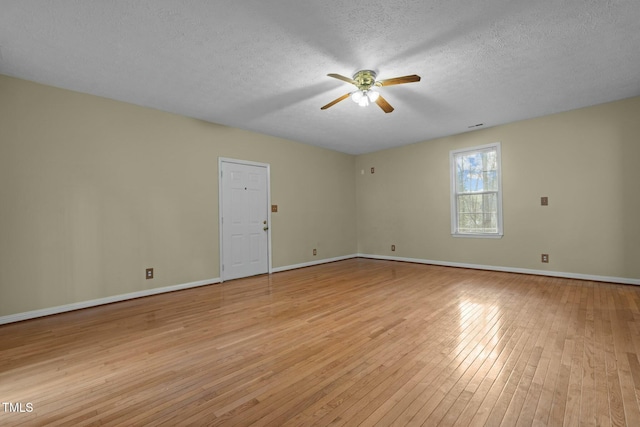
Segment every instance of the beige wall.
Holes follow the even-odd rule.
[[[356,253],[355,157],[274,137],[234,129],[111,100],[0,76],[0,273],[0,316],[121,294],[219,277],[218,214],[218,156],[270,163],[272,203],[279,205],[279,212],[272,215],[273,267],[278,267]],[[144,269],[154,266],[156,278],[144,280]],[[312,248],[318,248],[318,256],[312,256]]]
[[[218,228],[218,156],[270,163],[272,200],[280,209],[272,218],[273,267],[285,266],[357,253],[628,278],[640,279],[640,167],[640,97],[354,157],[277,138],[208,123],[129,104],[0,76],[0,316],[219,277]],[[500,239],[452,238],[450,232],[449,150],[501,141],[504,195],[504,237]],[[144,280],[144,268],[155,267],[156,279]],[[542,252],[550,254],[551,263],[541,265],[539,258]],[[538,206],[540,196],[549,196],[549,207]]]
[[[640,171],[640,97],[485,129],[360,156],[356,160],[358,247],[360,253],[452,262],[639,279],[640,275]],[[504,237],[500,239],[453,238],[450,234],[450,191],[449,150],[497,142],[502,144]],[[550,264],[540,263],[540,253],[550,253]],[[549,196],[549,207],[540,206],[540,196]],[[396,244],[396,252],[390,252],[390,244]],[[375,166],[375,174],[368,173]]]

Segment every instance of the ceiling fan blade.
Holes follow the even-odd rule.
[[[417,75],[409,75],[405,76],[378,81],[377,80],[376,85],[383,86],[388,86],[407,83],[416,82],[420,81],[421,77]]]
[[[343,76],[339,74],[331,73],[332,74],[328,74],[327,76],[335,78],[355,85],[358,83],[356,81],[350,78]]]
[[[380,95],[375,101],[378,106],[386,113],[390,113],[395,109]]]
[[[321,106],[321,110],[325,110],[343,100],[347,98],[352,94],[350,93],[348,93],[334,100],[322,107]]]

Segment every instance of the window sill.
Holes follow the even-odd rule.
[[[452,237],[461,238],[484,238],[495,239],[499,239],[503,237],[503,233],[497,234],[471,234],[455,233],[451,233]]]

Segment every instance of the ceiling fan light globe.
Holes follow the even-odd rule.
[[[366,92],[366,96],[370,102],[376,102],[379,96],[379,94],[377,91],[369,90]]]
[[[354,102],[359,103],[364,96],[363,92],[359,90],[356,91],[351,94],[351,98]]]
[[[369,105],[369,98],[366,96],[362,96],[358,103],[361,107],[365,107]]]

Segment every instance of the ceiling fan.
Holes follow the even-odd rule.
[[[343,100],[349,97],[361,106],[368,106],[371,102],[375,102],[385,113],[391,113],[394,109],[379,93],[376,88],[380,87],[421,81],[419,75],[410,75],[382,80],[376,81],[376,72],[369,70],[360,70],[353,75],[353,79],[337,74],[328,74],[328,76],[350,83],[356,86],[357,90],[346,94],[321,107],[321,110],[325,110]]]

